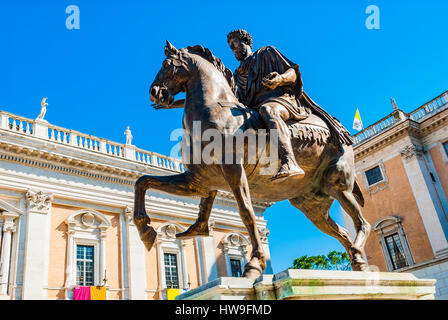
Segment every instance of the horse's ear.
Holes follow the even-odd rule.
[[[174,54],[177,54],[178,52],[178,50],[167,40],[166,39],[165,54],[166,56]]]

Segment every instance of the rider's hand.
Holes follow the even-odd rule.
[[[282,76],[277,72],[272,72],[267,76],[263,78],[262,83],[265,86],[273,90],[279,86],[281,86],[283,81]]]

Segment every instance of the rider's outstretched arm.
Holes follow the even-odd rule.
[[[294,65],[293,67],[289,69],[284,73],[279,76],[282,78],[282,82],[279,86],[292,85],[296,85],[301,93],[303,86],[303,84],[300,71],[298,65]]]
[[[293,67],[288,69],[287,71],[282,74],[275,72],[270,73],[267,77],[263,78],[262,83],[269,88],[274,89],[280,86],[292,86],[297,87],[297,89],[301,94],[303,85],[300,71],[298,65],[294,65]]]

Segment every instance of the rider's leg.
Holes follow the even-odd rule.
[[[269,130],[275,129],[278,133],[278,149],[281,162],[281,166],[277,173],[271,178],[272,180],[297,175],[304,175],[304,171],[300,167],[295,160],[294,154],[292,149],[290,133],[285,121],[289,119],[289,112],[283,105],[270,102],[259,107],[259,112],[265,123],[268,126]]]

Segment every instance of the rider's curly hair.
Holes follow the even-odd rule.
[[[229,42],[231,38],[236,38],[240,39],[252,48],[253,41],[251,36],[246,30],[242,29],[236,29],[238,30],[231,31],[227,36],[227,41]]]

